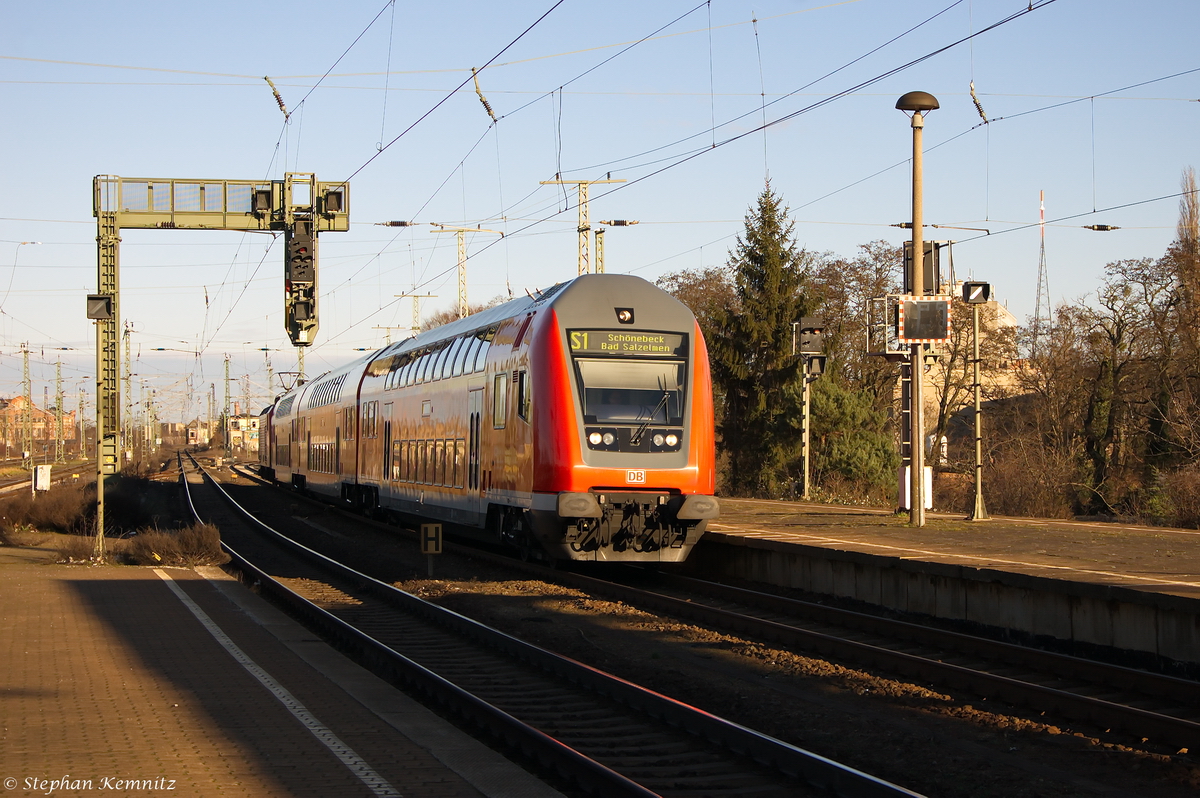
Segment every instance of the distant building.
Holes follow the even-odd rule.
[[[22,456],[25,433],[25,415],[27,406],[32,437],[31,450],[36,456],[49,449],[51,455],[57,436],[57,426],[56,415],[53,411],[40,409],[33,403],[27,404],[23,394],[9,399],[0,399],[0,438],[6,458]],[[73,447],[77,444],[78,435],[75,410],[62,413],[62,440]]]
[[[229,418],[229,435],[230,445],[234,450],[243,452],[247,455],[257,456],[258,450],[259,426],[259,416],[235,415]]]
[[[208,445],[210,438],[209,425],[205,422],[197,421],[192,422],[187,425],[186,434],[186,441],[188,446],[204,446]]]

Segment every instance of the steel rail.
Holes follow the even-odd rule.
[[[1007,676],[790,625],[581,574],[547,569],[542,565],[520,562],[481,550],[447,543],[444,547],[635,605],[797,648],[883,668],[924,679],[939,679],[949,686],[971,690],[1018,705],[1059,712],[1067,716],[1183,747],[1200,747],[1200,722]],[[660,582],[680,589],[857,631],[933,647],[1036,671],[1036,675],[1086,681],[1088,686],[1120,691],[1136,690],[1143,694],[1186,704],[1200,712],[1200,683],[1067,655],[773,595],[678,575],[659,573]]]
[[[920,794],[701,710],[566,657],[548,651],[412,595],[337,562],[293,540],[260,521],[239,504],[193,459],[196,467],[240,514],[302,557],[364,585],[376,595],[421,618],[493,648],[517,660],[627,706],[647,716],[717,744],[818,789],[849,798],[894,798],[899,795],[919,798]],[[372,647],[374,656],[402,658],[403,664],[386,667],[425,668],[367,637],[361,644]],[[288,601],[306,602],[302,597],[288,598],[290,591],[251,566],[252,572]],[[566,750],[592,764],[591,760],[554,740],[550,752]],[[486,704],[495,714],[490,723],[507,719],[522,722]],[[313,608],[337,623],[330,628],[339,629],[346,624],[320,608]],[[553,740],[532,727],[526,727],[537,734],[528,737],[531,746],[542,737]],[[568,756],[571,761],[555,767],[579,768],[585,766]],[[425,691],[428,676],[410,682]],[[656,795],[648,790],[640,793],[607,792],[601,794]],[[592,763],[622,780],[626,778],[598,763]],[[442,701],[442,696],[428,692],[435,700]],[[539,758],[551,754],[535,751]],[[578,782],[587,787],[586,777]]]
[[[1134,734],[1181,747],[1200,746],[1200,722],[1019,679],[833,635],[578,574],[561,575],[569,584],[615,597],[627,603],[806,650],[892,670],[924,679],[938,679],[946,684],[1019,705],[1052,710],[1108,728],[1117,727]],[[884,618],[797,601],[673,575],[659,576],[676,584],[692,583],[691,590],[745,603],[760,599],[780,611],[795,614],[799,608],[820,616],[823,622],[953,650],[956,644],[969,647],[964,653],[1040,670],[1040,674],[1089,678],[1111,690],[1147,685],[1146,694],[1177,699],[1183,695],[1195,701],[1200,687],[1194,682],[1091,661]]]

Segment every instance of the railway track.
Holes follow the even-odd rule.
[[[884,669],[939,687],[951,688],[1091,723],[1102,729],[1119,729],[1134,737],[1180,748],[1200,746],[1200,683],[1182,679],[998,641],[681,576],[657,574],[652,588],[576,575],[565,575],[576,585],[640,607],[800,650],[865,666]]]
[[[605,579],[523,563],[471,548],[470,555],[643,609],[783,646],[794,651],[835,658],[840,662],[887,670],[924,683],[1051,713],[1062,718],[1091,723],[1103,730],[1118,729],[1134,738],[1195,751],[1200,745],[1200,686],[1198,682],[1032,648],[687,577],[635,569],[613,570],[625,576]]]
[[[862,796],[916,796],[913,792],[689,706],[577,662],[553,654],[399,590],[293,542],[235,504],[218,483],[207,483],[271,540],[271,546],[287,548],[286,554],[270,554],[271,568],[251,562],[251,555],[226,546],[238,567],[313,628],[356,653],[372,670],[423,694],[434,703],[564,775],[584,791],[603,796],[647,796],[750,795],[764,798],[811,795]]]

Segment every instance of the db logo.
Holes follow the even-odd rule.
[[[646,480],[646,474],[645,470],[627,470],[626,475],[626,479],[627,483],[645,484]]]

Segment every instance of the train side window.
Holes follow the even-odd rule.
[[[455,339],[448,344],[442,351],[438,366],[438,379],[447,379],[450,375],[450,369],[451,361],[453,357],[457,342]]]
[[[426,372],[428,368],[431,357],[430,352],[423,352],[418,359],[415,375],[414,384],[420,384],[426,381]]]
[[[413,483],[417,482],[417,444],[415,440],[409,440],[407,444],[407,468],[406,481]]]
[[[462,368],[464,374],[469,374],[477,371],[476,364],[477,354],[482,342],[476,335],[471,335],[467,340],[467,345]]]
[[[494,377],[493,402],[493,429],[504,429],[506,424],[507,394],[509,376],[507,372]]]
[[[426,382],[432,382],[438,380],[440,376],[441,363],[445,355],[445,348],[434,350],[431,356],[431,361],[426,373]]]
[[[455,447],[453,466],[453,486],[457,488],[464,488],[465,458],[466,448],[465,439],[460,438],[454,441]]]
[[[530,421],[531,399],[531,393],[529,386],[528,374],[526,370],[521,370],[516,373],[517,381],[517,411],[520,418],[526,422]]]
[[[458,338],[456,345],[456,349],[454,359],[452,365],[451,376],[457,377],[463,373],[463,365],[465,356],[470,347],[470,338]]]
[[[361,423],[362,430],[361,437],[365,439],[377,437],[378,403],[375,401],[366,403],[362,406]]]
[[[343,409],[343,421],[342,425],[343,439],[348,441],[354,439],[355,411],[355,407],[348,407]]]
[[[447,348],[447,354],[443,361],[441,369],[441,378],[446,379],[453,376],[453,366],[458,359],[459,351],[463,341],[459,338],[452,340]]]
[[[476,356],[474,371],[482,371],[485,367],[487,355],[490,348],[491,342],[497,330],[495,326],[477,334],[481,342],[479,349]]]
[[[445,354],[445,348],[434,350],[431,354],[431,361],[429,366],[426,371],[426,381],[431,382],[439,379],[440,367],[441,362]]]
[[[433,484],[440,486],[445,485],[445,440],[437,440],[434,444],[434,467]]]
[[[404,355],[396,355],[393,363],[393,367],[388,375],[385,389],[392,389],[401,387],[403,384],[403,377],[409,361],[408,357]]]
[[[434,381],[437,377],[436,368],[443,350],[432,350],[429,354],[424,376],[425,383]]]
[[[403,368],[402,375],[398,380],[398,384],[402,386],[408,386],[412,384],[415,367],[417,360],[416,356],[412,356]]]

